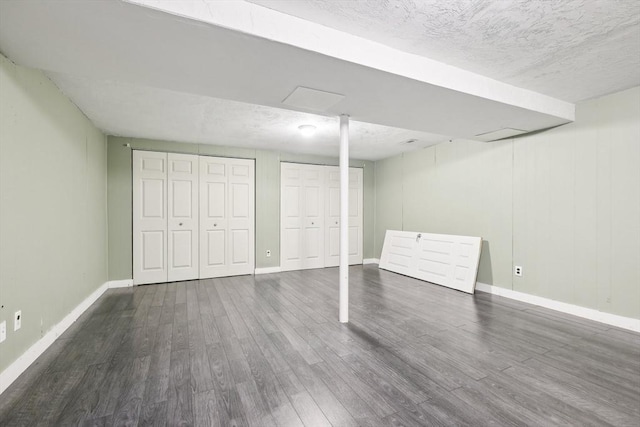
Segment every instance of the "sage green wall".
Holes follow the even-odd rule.
[[[386,229],[412,230],[448,234],[475,235],[484,237],[478,280],[487,283],[499,283],[511,287],[510,261],[511,257],[511,219],[512,203],[511,188],[512,164],[512,146],[504,142],[488,144],[473,142],[457,142],[442,144],[377,162],[376,171],[377,200],[385,200],[376,207],[376,257],[380,254]]]
[[[386,229],[396,229],[479,236],[484,238],[478,281],[626,317],[640,318],[640,87],[625,91],[577,105],[577,118],[574,123],[528,136],[490,143],[472,142],[447,143],[376,162],[376,192],[378,201],[376,205],[375,254],[379,258]],[[524,274],[521,278],[512,275],[513,265],[522,265]]]
[[[5,369],[95,290],[107,281],[106,156],[106,138],[55,86],[42,72],[17,66],[0,54],[0,302],[0,321],[7,320],[7,340],[0,345],[0,372]],[[22,328],[13,333],[13,312],[22,309]]]
[[[334,165],[338,165],[338,160],[334,158],[203,144],[196,144],[116,137],[108,137],[108,204],[109,238],[109,280],[132,279],[132,253],[131,150],[136,149],[255,159],[256,165],[256,268],[279,267],[280,253],[279,215],[280,205],[280,161]],[[374,162],[351,160],[351,166],[364,168],[364,258],[372,258],[374,253],[373,230],[374,225],[375,193]],[[266,257],[266,250],[271,250],[271,257]]]
[[[633,318],[640,318],[640,86],[578,105],[576,123],[514,141],[514,221],[513,225],[514,263],[524,266],[524,277],[514,277],[513,289],[519,291]]]

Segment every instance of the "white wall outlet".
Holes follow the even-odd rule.
[[[6,339],[6,321],[2,321],[0,324],[0,343],[5,341]]]
[[[523,276],[523,268],[520,266],[515,266],[514,268],[514,272],[515,276],[519,276],[519,277]]]
[[[266,251],[266,256],[269,257],[271,256],[271,251],[269,250]]]
[[[19,310],[15,312],[14,319],[14,331],[16,331],[20,329],[21,327],[21,321],[22,319],[21,310]]]

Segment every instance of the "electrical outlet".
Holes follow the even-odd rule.
[[[0,343],[5,341],[6,339],[6,321],[2,321],[0,324]]]
[[[269,250],[266,251],[266,256],[269,257],[271,256],[271,251]]]
[[[15,312],[14,319],[14,331],[16,331],[20,329],[21,327],[21,322],[22,318],[21,314],[21,310],[19,310]]]
[[[519,277],[523,276],[523,268],[520,266],[515,266],[514,268],[514,272],[515,276],[519,276]]]

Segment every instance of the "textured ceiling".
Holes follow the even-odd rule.
[[[251,3],[244,2],[142,0],[118,1],[31,0],[27,1],[0,1],[0,50],[18,64],[46,71],[87,116],[107,133],[135,137],[231,145],[331,155],[338,155],[337,116],[343,112],[352,116],[352,158],[376,159],[397,154],[417,145],[466,138],[506,128],[534,131],[565,123],[574,119],[574,105],[377,43]],[[346,96],[322,113],[324,117],[308,114],[314,111],[284,105],[283,100],[299,85]],[[321,129],[316,138],[300,141],[296,126],[315,120]],[[414,138],[422,142],[408,146],[399,143]],[[333,131],[323,129],[333,123]]]
[[[337,114],[351,113],[351,153],[353,158],[378,159],[455,138],[474,138],[479,134],[510,128],[532,131],[573,120],[573,102],[640,85],[640,0],[523,1],[451,0],[339,0],[260,0],[238,1],[195,0],[9,1],[0,0],[0,49],[16,63],[46,71],[60,88],[101,128],[112,135],[219,144],[325,155],[337,155]],[[316,116],[311,110],[283,105],[283,99],[298,85],[346,95],[335,105]],[[298,125],[313,123],[319,128],[315,138],[304,140],[297,131]],[[419,141],[410,145],[400,143],[411,138]]]
[[[337,156],[339,144],[339,119],[300,112],[129,84],[74,77],[62,74],[47,73],[61,90],[76,103],[95,125],[110,135],[233,146],[329,156]],[[350,122],[350,156],[357,159],[376,160],[449,140],[445,136],[354,121]],[[311,124],[317,127],[316,133],[308,138],[302,136],[297,126]],[[416,139],[412,144],[405,144],[409,139]]]
[[[423,56],[517,86],[567,101],[575,102],[622,90],[640,84],[640,1],[636,0],[405,0],[361,0],[355,1],[333,0],[247,0],[250,2],[374,41],[404,51]]]

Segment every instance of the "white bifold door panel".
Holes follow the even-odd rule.
[[[199,165],[198,156],[168,153],[168,205],[167,210],[168,252],[168,267],[167,278],[168,282],[197,279],[199,275],[198,262],[198,241],[199,223],[198,218],[199,178],[198,169]]]
[[[339,167],[282,162],[281,170],[281,270],[286,271],[337,266],[339,262],[339,216],[340,208]],[[361,264],[363,256],[363,170],[358,168],[350,168],[350,255],[349,260],[350,264]]]
[[[133,189],[133,272],[134,284],[140,284],[166,282],[168,277],[167,258],[167,153],[161,153],[138,151],[133,151],[132,165]]]
[[[325,267],[334,267],[339,265],[340,243],[340,174],[339,167],[325,166],[325,216],[326,220],[325,235]],[[363,260],[363,168],[350,168],[349,173],[349,265],[362,264]]]
[[[281,270],[285,271],[318,268],[324,267],[324,166],[288,163],[281,163]]]
[[[200,278],[207,278],[254,273],[255,261],[254,239],[255,185],[255,169],[253,160],[208,157],[200,156]]]
[[[228,254],[227,250],[228,236],[227,206],[228,184],[228,170],[227,159],[202,156],[200,162],[200,277],[207,278],[225,276],[228,270]]]
[[[133,274],[134,284],[144,284],[254,273],[254,161],[250,160],[139,151],[133,151]]]
[[[387,230],[379,265],[380,268],[416,278],[472,294],[474,293],[481,250],[482,239],[477,237],[435,234],[392,230]]]
[[[228,212],[229,247],[227,249],[229,256],[229,268],[228,275],[234,275],[253,274],[255,270],[255,240],[254,235],[255,213],[255,169],[253,160],[237,159],[227,159],[230,171],[229,177]]]

